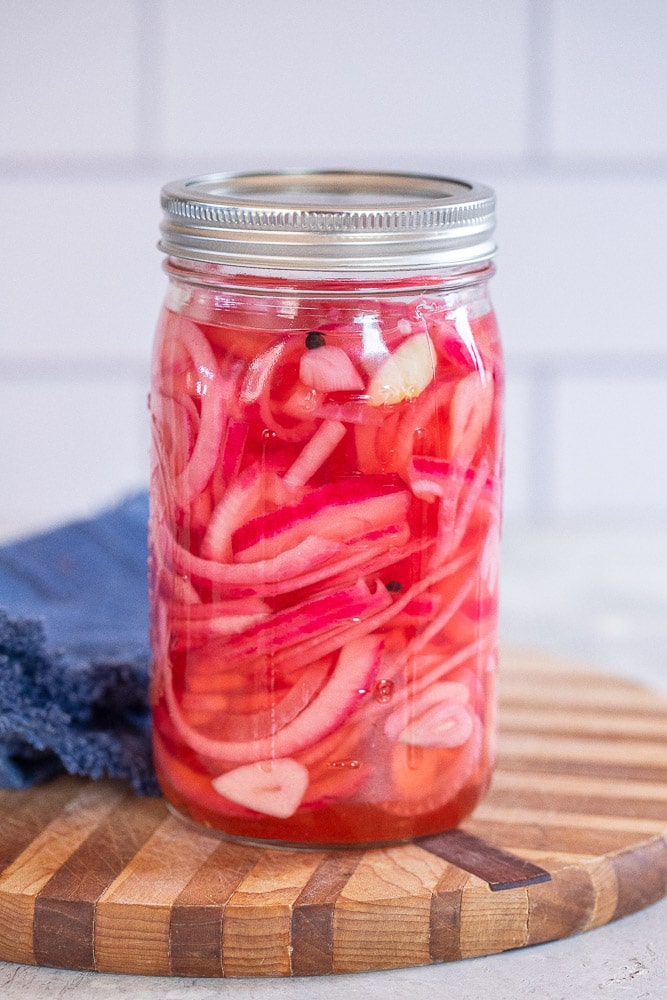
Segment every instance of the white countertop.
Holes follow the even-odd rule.
[[[149,978],[54,970],[0,963],[0,997],[4,1000],[84,1000],[127,997],[136,1000],[207,1000],[216,996],[253,1000],[355,1000],[387,1000],[406,995],[413,999],[454,996],[463,1000],[486,997],[496,1000],[626,1000],[664,1000],[667,996],[667,903],[667,898],[643,911],[579,936],[493,956],[439,965],[364,974],[302,979],[214,979]],[[557,653],[605,671],[628,675],[667,694],[667,526],[603,526],[546,530],[509,525],[504,533],[502,641]]]

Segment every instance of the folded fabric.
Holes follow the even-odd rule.
[[[151,795],[158,792],[151,756],[148,693],[147,520],[148,496],[141,492],[93,519],[81,520],[0,548],[0,787],[19,788],[33,785],[63,771],[97,778],[105,776],[127,779],[138,794]]]

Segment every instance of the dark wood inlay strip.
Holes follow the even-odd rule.
[[[667,841],[662,837],[611,857],[610,861],[617,879],[618,889],[618,899],[614,918],[625,916],[657,901],[667,895]]]
[[[262,850],[255,846],[223,842],[204,863],[174,902],[170,914],[171,972],[175,975],[221,976],[224,970],[224,960],[222,950],[224,908],[231,897],[262,855]]]
[[[463,891],[470,874],[459,867],[453,865],[448,867],[436,886],[431,902],[430,921],[430,939],[429,944],[431,961],[436,962],[459,960],[462,956],[460,934],[461,912]]]
[[[333,951],[335,903],[363,857],[363,851],[347,851],[329,855],[313,874],[295,902],[292,914],[291,930],[292,944],[292,971],[294,975],[308,975],[334,972],[334,955]]]
[[[584,930],[596,906],[596,892],[590,876],[584,868],[571,864],[563,868],[555,868],[549,884],[542,883],[533,885],[528,888],[529,911],[527,944],[535,944],[553,940],[554,934],[560,939]]]
[[[493,891],[516,888],[550,880],[551,876],[546,870],[528,861],[499,848],[493,846],[486,841],[461,829],[455,829],[437,835],[419,839],[416,843],[437,856],[483,879]]]

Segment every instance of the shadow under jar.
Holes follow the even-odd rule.
[[[208,175],[164,187],[162,241],[169,283],[155,341],[150,406],[152,428],[150,566],[154,759],[162,789],[174,812],[232,838],[299,846],[383,844],[444,831],[468,816],[488,786],[494,758],[498,575],[502,461],[502,361],[496,322],[488,293],[493,257],[494,196],[486,187],[436,177],[358,172]]]

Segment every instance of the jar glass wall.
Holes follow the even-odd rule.
[[[494,755],[498,579],[502,462],[502,359],[495,317],[488,295],[489,262],[402,273],[273,272],[168,256],[169,286],[156,337],[150,403],[152,430],[150,558],[154,756],[161,787],[174,810],[227,836],[296,845],[380,844],[443,831],[468,816],[489,784]]]

